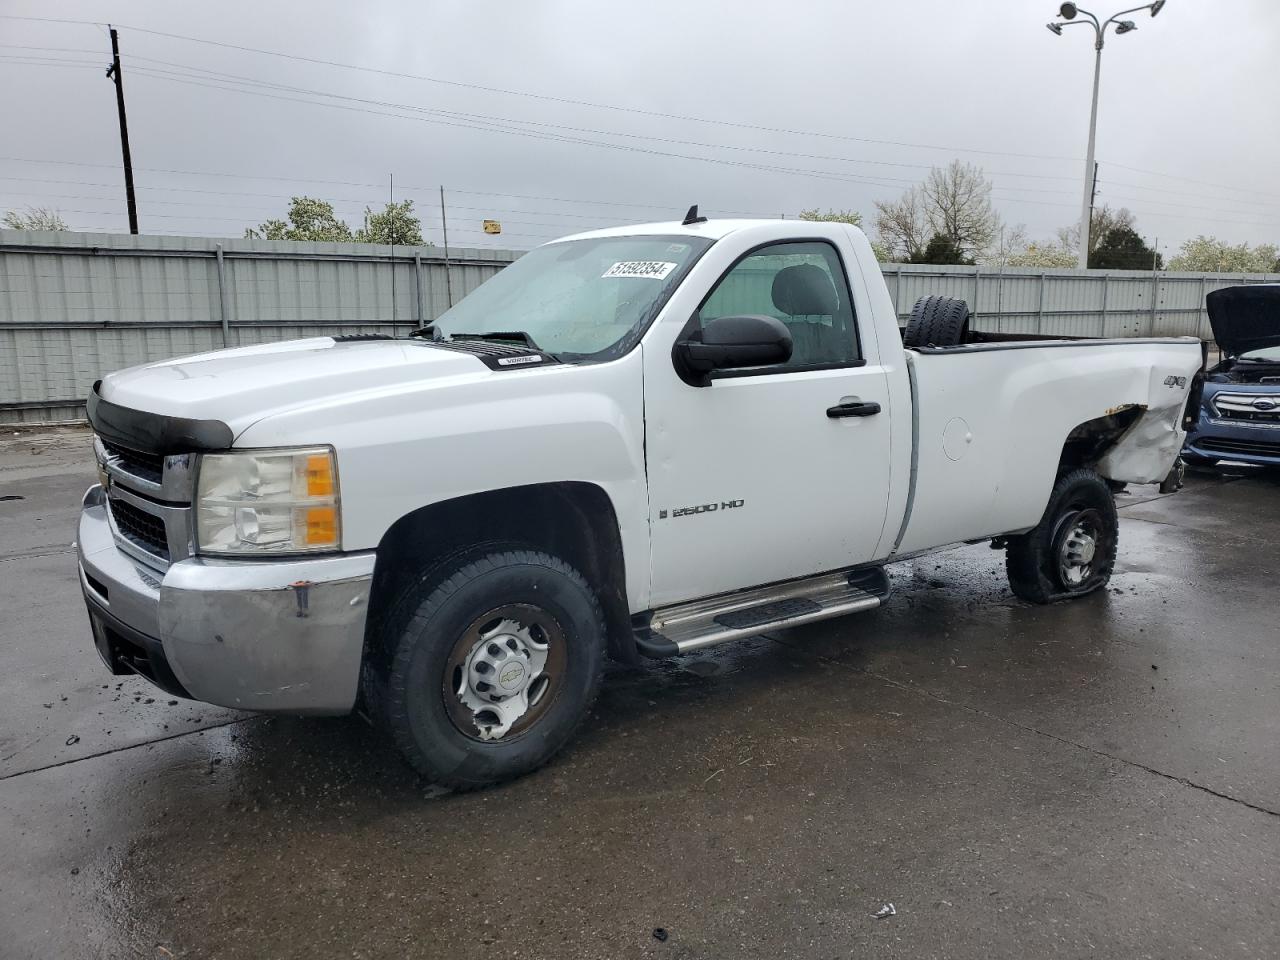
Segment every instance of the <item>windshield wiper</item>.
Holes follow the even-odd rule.
[[[500,332],[469,333],[465,332],[451,334],[449,339],[458,340],[471,340],[509,342],[514,342],[522,344],[532,350],[543,352],[529,334],[523,331],[504,331]]]

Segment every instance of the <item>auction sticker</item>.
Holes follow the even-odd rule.
[[[619,277],[638,277],[663,280],[679,265],[678,263],[662,261],[627,261],[615,263],[602,274],[602,278]]]

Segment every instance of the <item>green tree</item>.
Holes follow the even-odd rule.
[[[347,224],[336,217],[331,203],[308,197],[292,197],[286,220],[268,220],[257,227],[246,229],[244,237],[255,239],[309,241],[353,241],[353,233]]]
[[[899,200],[891,202],[877,201],[877,231],[886,247],[909,262],[919,262],[933,237],[939,235],[949,239],[951,246],[968,262],[985,255],[996,239],[1001,227],[1001,219],[990,202],[992,185],[980,167],[956,160],[944,168],[933,167],[923,183],[907,190]]]
[[[908,261],[912,263],[945,265],[950,264],[971,265],[975,262],[971,259],[964,256],[964,252],[952,237],[942,234],[935,234],[929,241],[925,248],[919,256]]]
[[[1239,273],[1264,272],[1280,272],[1280,251],[1275,244],[1260,244],[1252,247],[1247,243],[1233,245],[1202,235],[1183,243],[1177,255],[1170,260],[1169,269],[1180,271]]]
[[[849,210],[836,211],[831,209],[823,213],[817,208],[806,210],[801,210],[799,214],[799,220],[815,222],[834,222],[850,224],[856,226],[860,226],[863,218],[860,212]]]
[[[388,203],[382,212],[375,213],[366,207],[364,227],[355,233],[356,242],[403,245],[423,245],[423,240],[419,218],[413,215],[413,200],[406,200],[399,203]]]
[[[66,231],[71,229],[55,210],[44,208],[28,208],[24,214],[13,210],[8,211],[0,222],[5,228],[23,230]]]
[[[1109,230],[1101,239],[1097,247],[1090,256],[1088,266],[1094,269],[1109,269],[1158,270],[1163,268],[1162,258],[1152,248],[1148,247],[1139,234],[1129,226],[1117,226]]]

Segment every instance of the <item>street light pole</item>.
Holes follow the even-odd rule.
[[[1100,31],[1095,44],[1095,68],[1094,72],[1091,109],[1080,221],[1080,242],[1077,265],[1078,269],[1087,269],[1090,240],[1091,219],[1096,183],[1095,148],[1101,59],[1104,42],[1103,36]]]
[[[1095,160],[1096,126],[1098,108],[1101,60],[1107,28],[1114,24],[1117,36],[1138,29],[1132,21],[1120,21],[1119,17],[1143,10],[1149,10],[1152,17],[1157,16],[1167,0],[1155,0],[1150,4],[1122,11],[1101,22],[1095,15],[1071,2],[1063,2],[1058,12],[1065,22],[1052,22],[1046,25],[1053,34],[1061,35],[1064,27],[1088,24],[1095,30],[1095,61],[1090,118],[1079,231],[1078,269],[1087,269],[1093,204],[1096,187],[1096,165]],[[1089,19],[1075,20],[1080,13]]]

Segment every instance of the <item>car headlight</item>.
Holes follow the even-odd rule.
[[[196,502],[196,537],[198,551],[203,554],[264,555],[333,551],[340,547],[340,503],[335,457],[330,447],[248,451],[203,455],[200,460]]]

